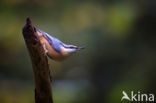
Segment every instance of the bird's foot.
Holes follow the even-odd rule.
[[[47,55],[48,51],[46,47],[46,45],[47,44],[43,43],[42,44],[44,51],[45,55]]]

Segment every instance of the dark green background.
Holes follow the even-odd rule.
[[[36,27],[58,38],[65,43],[80,46],[84,46],[87,48],[77,53],[68,59],[62,62],[55,62],[49,59],[51,66],[50,66],[53,76],[53,93],[54,103],[121,103],[122,91],[125,90],[128,94],[132,90],[136,92],[139,91],[142,93],[156,93],[155,85],[156,71],[156,0],[1,0],[0,3],[0,103],[34,103],[34,84],[33,73],[30,60],[22,34],[22,27],[24,26],[26,17],[30,17]],[[125,99],[123,103],[127,102]]]

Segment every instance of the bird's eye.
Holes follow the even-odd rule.
[[[72,49],[74,47],[69,47]]]
[[[69,48],[74,49],[76,47],[71,47]]]

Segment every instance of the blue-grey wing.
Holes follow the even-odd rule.
[[[50,35],[45,32],[42,31],[38,29],[37,30],[42,33],[43,37],[46,38],[46,39],[49,43],[57,52],[61,53],[61,47],[62,47],[66,48],[69,52],[73,52],[79,50],[84,49],[84,47],[79,47],[71,45],[69,45],[65,44],[58,39]]]
[[[38,31],[42,33],[44,38],[46,38],[49,43],[53,48],[54,46],[54,48],[57,52],[61,53],[61,47],[63,43],[61,41],[54,37],[48,34],[47,33],[40,30]]]

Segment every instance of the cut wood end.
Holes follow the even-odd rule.
[[[26,23],[28,25],[32,24],[31,19],[28,17],[27,16]]]
[[[28,17],[26,19],[26,23],[24,27],[23,28],[23,32],[22,30],[25,41],[26,40],[30,39],[30,37],[31,37],[35,38],[33,37],[37,38],[36,37],[35,31],[36,32],[35,28],[32,23],[31,19]]]

